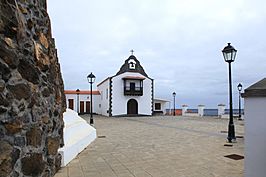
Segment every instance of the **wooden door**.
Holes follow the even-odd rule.
[[[84,112],[84,101],[80,101],[80,114],[83,114]]]
[[[90,102],[88,101],[86,101],[86,113],[90,113]]]
[[[74,99],[68,99],[68,108],[74,110]]]
[[[138,104],[136,100],[134,99],[130,99],[127,104],[127,114],[133,115],[131,114],[135,115],[138,114]]]

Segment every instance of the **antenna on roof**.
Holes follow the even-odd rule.
[[[130,49],[131,54],[132,56],[134,52],[133,48],[131,51]]]

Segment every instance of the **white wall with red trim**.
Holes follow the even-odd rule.
[[[73,110],[77,112],[78,113],[82,113],[81,110],[81,102],[84,102],[84,106],[83,107],[84,113],[88,112],[90,111],[86,109],[86,102],[90,102],[90,94],[66,94],[65,93],[66,97],[67,108],[70,108],[69,101],[71,99],[73,99]],[[94,94],[92,95],[93,109],[93,113],[101,114],[100,103],[100,97],[102,97],[98,94]],[[79,103],[78,101],[79,99]],[[82,90],[81,91],[82,93]]]

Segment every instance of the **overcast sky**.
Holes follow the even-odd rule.
[[[172,100],[172,91],[176,92],[176,103],[178,108],[183,104],[187,104],[194,109],[199,104],[204,104],[208,108],[216,108],[219,103],[228,104],[228,64],[224,62],[221,50],[230,42],[238,50],[235,62],[232,63],[234,107],[238,106],[238,97],[237,86],[240,81],[245,88],[266,76],[266,0],[260,0],[130,0],[48,0],[48,11],[51,19],[53,35],[55,40],[64,81],[65,89],[90,89],[85,77],[92,71],[96,76],[96,84],[108,77],[115,74],[130,55],[129,51],[133,49],[135,55],[149,76],[155,80],[155,97]]]

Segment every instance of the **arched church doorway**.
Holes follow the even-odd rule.
[[[127,103],[127,114],[131,114],[130,115],[134,114],[138,114],[138,102],[134,99],[130,99]]]

